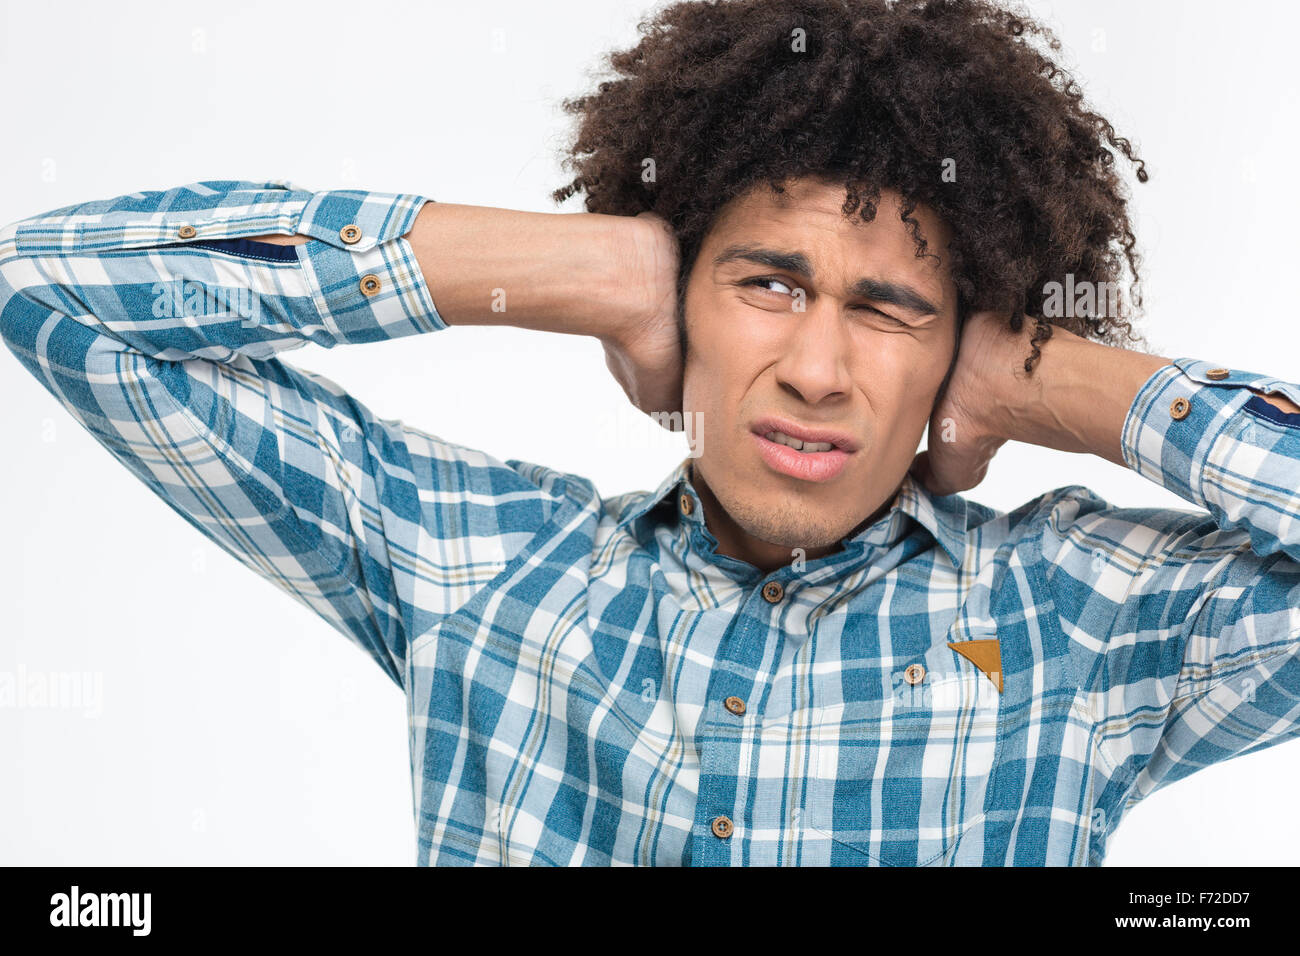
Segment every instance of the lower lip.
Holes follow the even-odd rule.
[[[850,453],[838,448],[823,452],[801,452],[783,444],[771,441],[755,433],[751,433],[757,442],[760,453],[768,465],[780,473],[806,481],[821,482],[830,480],[838,475],[845,466]]]

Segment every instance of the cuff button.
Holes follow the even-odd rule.
[[[1180,420],[1186,417],[1190,411],[1190,401],[1184,397],[1178,397],[1171,402],[1170,411],[1171,417],[1176,420]]]
[[[190,239],[196,236],[196,230],[192,225],[187,224],[180,226],[177,232],[177,236],[182,239]]]

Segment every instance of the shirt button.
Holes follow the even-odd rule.
[[[926,672],[924,666],[918,663],[915,663],[908,666],[904,673],[904,677],[907,682],[912,685],[919,684],[924,678]]]
[[[1180,420],[1184,418],[1189,414],[1190,408],[1190,400],[1181,396],[1173,400],[1170,406],[1170,413],[1172,418],[1176,420]]]
[[[360,288],[363,294],[367,296],[373,296],[381,289],[381,282],[378,276],[374,274],[367,274],[360,279]]]
[[[339,235],[342,241],[348,244],[353,244],[360,240],[362,233],[360,228],[354,224],[349,224],[341,228]]]
[[[781,600],[784,592],[783,587],[778,581],[769,581],[762,589],[762,596],[770,603],[775,604]]]
[[[711,827],[713,834],[721,839],[726,839],[732,835],[734,827],[732,822],[726,815],[716,817],[712,822]]]
[[[679,503],[680,510],[683,515],[690,515],[693,511],[693,501],[687,493],[680,494]]]
[[[734,696],[730,696],[725,699],[724,704],[727,710],[736,715],[743,715],[747,709],[745,703],[741,698]]]
[[[1230,373],[1228,369],[1222,368],[1215,368],[1209,370],[1205,373],[1208,378],[1215,380],[1220,380],[1228,377]]]
[[[180,227],[177,231],[177,236],[182,239],[189,239],[195,237],[196,233],[196,229],[192,225],[186,224]]]

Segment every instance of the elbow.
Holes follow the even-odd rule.
[[[18,237],[19,221],[0,226],[0,334],[10,344],[25,320],[18,313],[27,312],[30,301],[24,302],[23,291],[36,283],[40,278],[34,262],[24,257],[19,248]]]
[[[43,309],[34,301],[23,294],[23,290],[34,284],[35,265],[17,254],[11,242],[4,242],[6,237],[0,234],[0,336],[17,353],[21,349],[30,350],[34,344],[36,332],[40,326],[33,327],[38,310],[48,316],[49,310]]]
[[[18,292],[22,281],[19,275],[19,261],[11,243],[7,245],[0,239],[0,336],[11,346],[19,324],[18,312],[23,308],[21,297]]]
[[[5,235],[0,232],[0,334],[9,350],[36,376],[43,379],[50,371],[41,369],[59,357],[66,331],[59,321],[61,316],[54,307],[43,301],[49,298],[52,284],[45,278],[34,260],[16,253],[11,242],[4,243]]]

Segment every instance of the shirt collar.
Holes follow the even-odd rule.
[[[887,513],[875,522],[843,540],[844,548],[851,550],[865,550],[867,546],[891,546],[906,536],[910,529],[908,519],[925,529],[950,559],[954,567],[960,567],[965,550],[968,516],[968,501],[959,494],[939,496],[932,493],[908,472],[904,477]],[[703,505],[691,481],[690,465],[693,459],[688,456],[679,463],[654,490],[635,502],[617,523],[619,527],[637,522],[650,515],[674,512],[683,520],[703,526]],[[681,504],[684,496],[690,502],[684,510]]]

